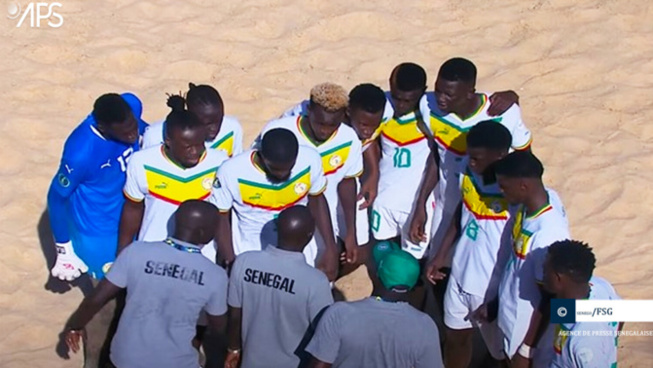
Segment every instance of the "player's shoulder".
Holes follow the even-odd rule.
[[[567,216],[566,209],[562,200],[558,193],[552,188],[546,187],[546,190],[549,198],[549,202],[553,208],[557,216],[556,217],[559,221],[564,222],[565,225],[568,225],[568,221]]]
[[[590,280],[591,296],[592,299],[605,300],[620,299],[613,285],[607,280],[601,277],[597,276],[593,276]]]
[[[297,116],[287,116],[289,117],[284,117],[276,119],[270,120],[264,127],[262,131],[264,133],[270,130],[277,128],[282,128],[290,130],[294,132],[297,122]]]
[[[139,150],[133,154],[129,161],[129,165],[143,165],[147,163],[151,164],[162,157],[162,152],[161,154],[162,146],[160,145],[154,146]]]
[[[241,172],[247,168],[251,166],[251,156],[255,150],[250,149],[245,151],[226,160],[220,165],[219,172],[222,175],[230,176],[231,173],[237,172]]]
[[[341,123],[340,127],[338,128],[338,132],[341,136],[343,141],[347,141],[347,142],[351,141],[360,143],[360,140],[354,129],[350,126],[344,123]]]
[[[302,163],[313,164],[317,162],[321,163],[321,156],[315,148],[303,145],[300,144],[298,148],[297,163]]]
[[[159,121],[158,121],[148,125],[145,129],[145,134],[151,134],[158,133],[162,133],[165,120],[161,120]]]
[[[208,164],[210,165],[219,166],[229,159],[229,157],[227,153],[222,150],[208,149],[206,151],[206,159]]]
[[[223,119],[222,126],[228,130],[233,131],[234,133],[238,132],[242,132],[242,126],[240,120],[235,116],[229,115],[225,115]]]

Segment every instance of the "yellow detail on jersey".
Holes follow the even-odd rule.
[[[420,141],[426,138],[422,132],[418,128],[414,113],[412,113],[404,118],[391,118],[387,123],[383,124],[381,133],[383,137],[388,139],[399,146],[406,146]]]
[[[203,200],[209,197],[216,175],[217,167],[211,168],[204,171],[188,177],[183,177],[172,174],[151,166],[144,165],[146,180],[149,192],[152,196],[173,204],[178,205],[187,200],[194,199]]]
[[[430,116],[430,126],[435,138],[445,149],[453,152],[459,155],[465,155],[467,147],[466,137],[468,132],[473,125],[464,128],[452,121],[450,121],[441,116],[437,115],[432,112]],[[487,102],[487,96],[483,94],[481,97],[481,104],[474,114],[465,120],[467,121],[477,116],[483,109]],[[499,122],[503,119],[499,117],[491,120]]]
[[[374,131],[371,137],[367,139],[361,141],[362,147],[364,151],[372,142],[373,142],[379,137],[382,132],[383,129],[385,124],[387,123],[387,119],[384,119],[380,124],[378,128]]]
[[[231,157],[233,153],[234,139],[234,131],[230,132],[222,138],[211,145],[211,149],[221,150],[225,152],[230,157]]]
[[[564,347],[568,339],[570,334],[569,334],[567,329],[562,325],[561,324],[557,324],[555,328],[555,331],[554,350],[556,354],[561,354]]]
[[[352,143],[351,141],[330,149],[324,152],[320,153],[322,160],[322,164],[325,175],[329,175],[334,173],[344,166],[345,163],[348,158]]]
[[[473,177],[468,173],[464,175],[462,185],[462,199],[465,206],[473,215],[476,219],[483,220],[504,220],[508,218],[508,203],[502,195],[498,194],[492,194],[482,193],[478,188]]]
[[[275,211],[280,211],[295,204],[306,197],[311,187],[310,167],[307,168],[285,182],[277,185],[265,183],[259,183],[242,179],[238,179],[238,183],[241,196],[244,203],[250,206]]]

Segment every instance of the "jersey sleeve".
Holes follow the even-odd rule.
[[[152,147],[162,144],[163,140],[163,127],[161,123],[157,123],[148,126],[145,130],[141,146],[142,146],[142,149],[146,149]]]
[[[120,253],[111,266],[108,273],[105,276],[111,283],[121,288],[125,288],[128,286],[129,266],[129,261],[132,256],[135,248],[136,248],[133,243],[132,246],[127,247]]]
[[[68,138],[65,144],[63,153],[58,170],[53,179],[50,186],[47,199],[48,211],[52,232],[57,243],[64,243],[70,241],[70,236],[68,226],[68,219],[70,215],[67,209],[67,202],[70,196],[85,179],[87,174],[92,167],[93,163],[92,158],[92,149],[79,133],[77,130]]]
[[[578,368],[597,368],[610,367],[613,363],[611,353],[616,348],[613,336],[579,336],[581,337],[571,338],[566,347],[570,361],[568,366]]]
[[[305,115],[309,112],[307,110],[308,108],[309,100],[305,100],[288,109],[281,114],[279,118],[282,118],[294,116]]]
[[[311,155],[310,166],[310,173],[311,187],[309,190],[309,195],[316,196],[322,194],[326,188],[327,184],[327,180],[323,170],[321,159],[319,155],[316,151],[310,151]]]
[[[225,271],[220,266],[217,270],[219,276],[214,280],[212,280],[215,284],[209,300],[204,308],[207,314],[214,316],[221,316],[227,313],[227,301],[228,279]]]
[[[243,291],[242,287],[243,285],[242,264],[244,260],[247,256],[243,257],[244,254],[241,254],[234,262],[229,283],[228,297],[227,301],[229,306],[235,308],[242,308]]]
[[[212,203],[222,212],[227,212],[233,207],[234,197],[230,187],[228,176],[228,170],[231,165],[223,164],[218,170],[213,185],[210,201]]]
[[[328,280],[325,276],[321,274],[320,280],[312,286],[312,295],[308,302],[309,303],[308,307],[311,320],[312,322],[320,312],[326,307],[334,303],[330,285]]]
[[[341,343],[339,333],[341,330],[340,325],[341,323],[338,312],[339,309],[337,303],[336,305],[329,307],[319,321],[314,335],[305,350],[318,360],[326,363],[333,364],[336,360]]]
[[[141,162],[139,153],[136,153],[127,166],[127,172],[125,185],[123,191],[125,197],[132,201],[137,202],[143,201],[147,192],[147,185],[145,175],[144,168]]]
[[[525,125],[522,119],[521,110],[518,105],[515,104],[505,113],[504,118],[510,120],[510,126],[508,127],[512,136],[512,148],[515,150],[524,150],[529,148],[532,142],[532,135],[529,129]]]
[[[353,178],[358,177],[362,174],[363,170],[363,165],[362,146],[360,140],[354,139],[351,146],[348,160],[347,161],[347,168],[345,172],[345,178]]]
[[[243,152],[243,130],[239,120],[234,118],[234,130],[233,128],[234,134],[233,149],[232,156],[235,156]]]

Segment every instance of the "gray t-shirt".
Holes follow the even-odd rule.
[[[286,251],[269,246],[263,251],[255,251],[242,253],[237,257],[232,269],[229,287],[228,302],[229,306],[242,309],[242,366],[249,368],[282,368],[298,367],[300,360],[296,353],[310,324],[319,312],[333,302],[329,281],[322,272],[308,265],[302,253]]]
[[[431,318],[406,303],[387,302],[371,297],[355,302],[339,302],[327,309],[319,322],[315,334],[305,350],[321,361],[332,364],[332,368],[372,368],[391,367],[434,368],[443,367],[438,330]]]
[[[119,287],[127,288],[126,305],[119,322],[118,328],[111,346],[111,360],[119,368],[198,368],[198,352],[192,347],[191,342],[196,332],[196,325],[200,311],[204,309],[208,314],[217,316],[225,314],[227,310],[226,299],[228,278],[224,269],[211,262],[200,253],[191,253],[177,249],[165,242],[135,242],[122,251],[106,276],[107,280]],[[200,249],[190,244],[175,240],[174,242],[192,249]]]

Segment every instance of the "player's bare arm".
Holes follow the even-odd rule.
[[[241,333],[242,329],[242,308],[237,308],[229,306],[228,315],[228,326],[227,356],[225,360],[224,368],[237,368],[239,365],[240,359],[242,355]]]
[[[117,254],[120,254],[121,251],[135,240],[140,229],[145,209],[144,202],[131,200],[130,198],[126,198],[124,203],[119,225],[118,246]]]
[[[122,289],[103,278],[90,295],[84,299],[80,305],[70,318],[66,325],[65,340],[68,347],[76,354],[80,349],[80,342],[83,336],[85,327],[100,309],[110,300],[117,296]]]
[[[443,280],[446,276],[441,270],[446,264],[447,257],[450,253],[456,241],[460,235],[461,229],[461,225],[462,203],[459,203],[452,220],[451,223],[435,256],[427,265],[425,269],[425,276],[427,280],[433,284],[435,284],[439,281]]]
[[[356,178],[344,178],[338,185],[338,195],[340,203],[343,209],[346,227],[346,235],[344,239],[346,254],[346,261],[350,264],[355,264],[358,260],[358,247],[356,235]]]
[[[235,254],[233,246],[231,216],[233,211],[229,210],[230,211],[220,211],[219,214],[216,229],[215,241],[217,245],[218,255],[217,263],[224,267],[231,265],[235,258]]]
[[[308,202],[308,207],[316,221],[316,226],[325,242],[327,248],[324,253],[317,262],[318,268],[320,269],[326,274],[330,281],[336,280],[338,265],[338,256],[337,247],[335,241],[333,229],[328,206],[326,199],[322,193],[319,194],[315,196],[309,195]]]
[[[313,357],[311,361],[308,366],[308,368],[329,368],[333,365],[328,363],[323,362],[318,359]]]
[[[488,109],[488,114],[491,116],[497,116],[502,114],[510,108],[514,104],[519,104],[519,97],[516,92],[510,90],[506,91],[501,91],[493,93],[489,98],[490,103],[490,107]]]
[[[373,204],[378,192],[378,184],[380,175],[379,168],[379,163],[381,156],[380,144],[378,138],[363,152],[364,173],[361,178],[361,185],[360,192],[357,199],[365,198],[365,202],[360,205],[360,209],[364,209],[369,207]]]
[[[415,205],[413,210],[409,236],[411,241],[417,243],[428,240],[426,238],[425,226],[427,218],[426,211],[426,203],[429,196],[433,191],[438,181],[438,168],[432,153],[431,152],[427,160],[424,174],[418,192]]]

